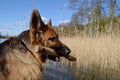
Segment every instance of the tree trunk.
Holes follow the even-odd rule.
[[[113,27],[113,22],[114,18],[113,20],[115,11],[116,4],[116,0],[110,0],[110,11],[109,15],[110,17],[110,21],[109,32],[112,32],[114,25]]]

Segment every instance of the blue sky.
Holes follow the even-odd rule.
[[[64,20],[64,22],[69,21],[70,21],[71,17],[73,13],[73,11],[72,10],[68,8],[69,4],[69,0],[1,0],[0,3],[0,11],[1,9],[0,14],[0,33],[6,35],[6,34],[13,35],[17,35],[21,32],[27,29],[29,29],[29,22],[31,13],[33,9],[34,8],[38,9],[39,12],[43,19],[43,20],[47,21],[46,20],[50,19],[52,20],[52,24],[54,25],[58,25],[60,22]]]

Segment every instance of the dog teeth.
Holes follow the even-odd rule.
[[[56,57],[56,61],[61,61],[61,58],[60,57]]]

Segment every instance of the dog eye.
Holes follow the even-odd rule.
[[[54,42],[56,39],[56,37],[52,37],[48,39],[51,41]]]

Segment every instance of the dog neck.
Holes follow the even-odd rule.
[[[36,58],[38,61],[43,63],[47,60],[46,59],[45,55],[39,53],[37,52],[41,49],[40,48],[39,46],[34,46],[34,50],[32,46],[31,48],[30,38],[30,35],[27,34],[29,34],[29,30],[27,30],[23,32],[19,35],[18,36],[24,44],[26,46],[26,50],[27,48],[29,52],[35,57],[36,57]],[[39,60],[39,58],[40,58],[40,59]],[[40,61],[40,60],[41,60],[42,61]]]

